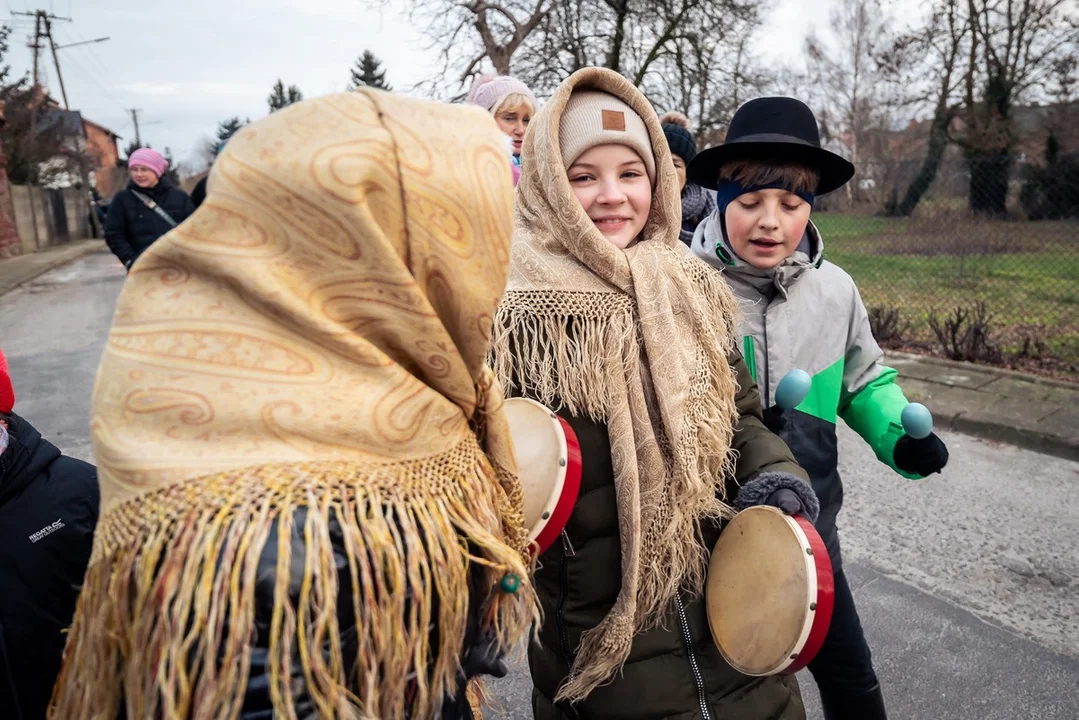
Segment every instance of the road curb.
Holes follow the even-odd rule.
[[[1075,428],[1075,419],[1065,398],[1079,391],[1079,384],[1046,378],[1012,370],[908,353],[887,351],[886,362],[893,360],[900,371],[902,385],[910,385],[915,394],[912,398],[924,403],[932,412],[936,426],[994,442],[1007,444],[1073,461],[1079,461],[1079,432]],[[1029,411],[1016,414],[1015,403],[1023,403],[1025,393],[997,392],[997,382],[1016,388],[1041,388],[1033,393],[1042,399],[1029,401]],[[957,382],[949,376],[948,369],[986,380],[979,384]],[[907,364],[923,368],[919,375],[903,377],[903,366]],[[1056,394],[1062,399],[1049,400]]]
[[[957,432],[990,441],[1004,443],[1036,452],[1079,462],[1079,444],[1070,442],[1066,439],[1009,424],[992,422],[968,416],[965,411],[949,414],[927,404],[939,424]]]
[[[981,365],[967,362],[955,361],[928,355],[886,350],[885,354],[886,358],[896,358],[954,369],[971,371],[981,373],[989,373],[1007,376],[1035,384],[1070,389],[1079,389],[1079,383],[1044,377],[1030,373],[992,365]]]
[[[88,254],[106,248],[104,240],[84,240],[71,243],[41,252],[11,258],[0,262],[0,296],[10,292],[52,270],[72,262]]]

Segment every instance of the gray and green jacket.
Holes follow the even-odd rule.
[[[839,416],[871,446],[879,459],[906,478],[921,478],[896,469],[892,451],[903,433],[900,416],[908,402],[896,381],[897,371],[883,364],[883,353],[872,335],[868,315],[854,281],[843,269],[823,259],[823,244],[815,226],[810,223],[799,250],[773,271],[759,271],[738,258],[723,240],[718,213],[713,213],[695,232],[690,251],[721,271],[741,303],[743,312],[743,354],[760,391],[763,408],[773,407],[777,384],[791,369],[804,369],[812,378],[811,391],[794,411],[785,411],[778,432],[809,476],[821,506],[817,527],[828,547],[834,565],[838,571],[841,557],[835,519],[842,505],[843,489],[838,470],[836,423]]]

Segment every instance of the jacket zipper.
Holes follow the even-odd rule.
[[[704,682],[699,667],[691,638],[689,625],[681,595],[676,597],[683,639],[697,691],[703,720],[711,720],[711,715],[707,703],[707,699]]]
[[[23,716],[19,702],[17,688],[12,675],[12,668],[8,654],[4,632],[3,624],[0,622],[0,661],[2,661],[4,674],[2,679],[9,686],[15,713],[16,720],[21,720]]]
[[[560,595],[556,613],[556,619],[562,653],[568,670],[573,666],[573,655],[569,649],[567,628],[564,619],[564,610],[568,595],[568,568],[567,564],[569,541],[564,529],[560,537]],[[580,716],[576,708],[571,703],[563,702],[558,704],[560,710],[575,720],[580,720]]]

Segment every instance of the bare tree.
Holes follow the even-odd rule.
[[[991,216],[1005,216],[1010,174],[1013,166],[1016,138],[1013,111],[1017,104],[1045,94],[1060,63],[1068,63],[1079,51],[1079,18],[1074,3],[1067,0],[967,0],[965,9],[971,37],[963,86],[962,128],[950,137],[964,149],[970,175],[968,200],[971,211]]]
[[[962,5],[966,0],[936,0],[923,24],[897,37],[892,46],[880,56],[885,81],[894,89],[893,94],[901,98],[904,106],[916,113],[925,99],[932,102],[932,114],[924,157],[915,176],[911,179],[900,199],[898,185],[892,184],[892,195],[885,204],[884,214],[891,216],[910,216],[936,178],[948,146],[948,129],[959,110],[956,94],[962,81],[960,62],[967,50],[970,35]]]
[[[677,110],[689,116],[702,142],[715,141],[743,94],[762,88],[766,81],[748,52],[748,40],[761,23],[762,0],[557,0],[545,20],[526,41],[514,71],[540,92],[549,91],[578,68],[601,65],[621,73],[644,91],[664,110]]]
[[[514,74],[540,94],[548,93],[577,69],[600,65],[621,73],[648,94],[663,110],[678,110],[690,117],[702,142],[715,142],[721,135],[731,113],[746,93],[761,89],[768,81],[749,52],[749,38],[759,26],[765,0],[491,0],[413,0],[412,16],[428,19],[425,27],[429,40],[439,49],[445,69],[437,82],[462,83],[487,63],[501,74]]]
[[[890,129],[890,119],[886,111],[891,105],[884,96],[878,57],[888,45],[891,32],[890,22],[878,0],[841,0],[830,16],[830,37],[826,39],[813,31],[806,40],[805,51],[808,78],[807,87],[820,122],[829,136],[840,144],[844,152],[859,171],[859,177],[865,180],[879,181],[880,172],[865,151],[871,133]],[[856,185],[847,185],[848,199],[857,199]]]
[[[0,104],[4,109],[5,122],[0,127],[0,146],[4,149],[8,179],[13,184],[25,184],[48,187],[66,183],[79,176],[79,169],[91,160],[78,116],[47,105],[44,92],[40,86],[32,87],[29,78],[23,77],[13,83],[0,87]]]
[[[690,117],[696,130],[698,145],[704,148],[721,142],[731,117],[742,102],[763,92],[773,85],[775,78],[763,69],[749,51],[752,32],[760,22],[757,13],[747,13],[740,16],[728,15],[726,20],[730,31],[722,34],[706,33],[689,33],[677,42],[673,53],[664,64],[669,70],[645,85],[649,95],[661,108],[677,110]]]
[[[410,0],[410,15],[423,29],[432,46],[438,50],[442,63],[442,75],[427,85],[449,81],[460,88],[488,62],[498,74],[507,75],[511,73],[514,57],[525,41],[548,16],[556,0]],[[430,88],[434,94],[445,95],[443,88]]]

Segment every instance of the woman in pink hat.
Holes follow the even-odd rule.
[[[126,188],[115,194],[107,214],[105,236],[108,246],[128,270],[141,253],[159,238],[181,223],[195,211],[189,196],[169,181],[165,175],[169,164],[160,153],[150,148],[140,148],[129,155],[128,167],[131,178]]]
[[[465,101],[484,108],[493,115],[498,126],[507,137],[510,150],[514,184],[515,186],[520,175],[521,161],[520,155],[525,135],[532,116],[536,111],[538,104],[533,93],[521,80],[508,76],[479,75],[475,79]]]

